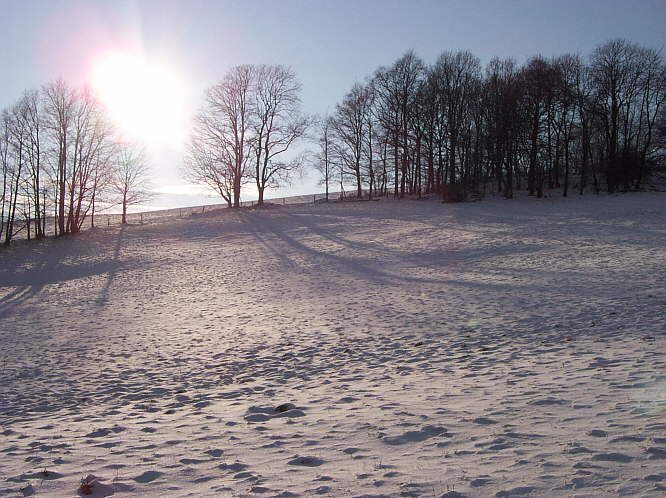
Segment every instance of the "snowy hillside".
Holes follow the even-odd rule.
[[[393,201],[280,207],[264,210],[225,211],[159,223],[89,231],[77,237],[17,245],[0,252],[0,495],[76,496],[81,479],[90,476],[92,496],[573,496],[666,496],[666,193],[559,199],[494,200],[455,205],[429,201]]]

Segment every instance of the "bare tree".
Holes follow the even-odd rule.
[[[234,197],[234,181],[233,168],[228,167],[230,162],[221,158],[217,155],[220,151],[213,145],[209,144],[204,140],[195,132],[186,146],[185,166],[182,173],[184,178],[191,183],[199,185],[204,185],[219,194],[226,203],[229,208],[233,207]]]
[[[467,117],[466,110],[471,101],[475,83],[480,77],[481,69],[479,59],[466,51],[454,52],[444,52],[438,59],[433,69],[436,91],[440,92],[442,105],[442,110],[446,124],[447,136],[448,167],[444,171],[444,183],[454,184],[459,180],[457,172],[458,147],[463,140],[462,136],[467,125],[465,121]]]
[[[530,195],[543,196],[545,161],[539,160],[542,141],[541,132],[548,127],[547,120],[553,98],[553,94],[558,85],[559,75],[557,68],[541,57],[537,56],[531,59],[522,71],[522,76],[524,112],[528,126],[529,157],[528,180],[528,187]]]
[[[638,94],[642,68],[638,61],[640,50],[638,46],[625,40],[615,39],[606,43],[595,50],[591,58],[591,68],[600,107],[606,145],[605,156],[607,187],[610,193],[626,180],[629,172],[627,171],[631,122],[632,116],[631,111]]]
[[[270,187],[277,187],[283,182],[287,182],[302,164],[302,156],[290,159],[283,159],[284,155],[307,131],[310,120],[300,112],[300,96],[301,86],[292,70],[284,66],[276,65],[260,65],[255,70],[252,147],[255,161],[253,176],[258,190],[258,205],[263,204],[265,188]]]
[[[95,215],[97,211],[97,204],[105,201],[105,196],[108,192],[114,173],[113,167],[114,159],[118,149],[118,144],[114,142],[109,142],[103,147],[99,147],[96,151],[92,160],[92,180],[91,187],[92,191],[90,207],[90,215],[91,227],[95,228]]]
[[[24,101],[20,100],[4,113],[3,119],[6,143],[3,150],[4,189],[4,205],[1,214],[6,217],[5,226],[5,237],[4,244],[9,245],[14,235],[26,228],[27,224],[22,226],[17,224],[17,210],[28,211],[22,208],[26,200],[25,176],[28,163],[28,150],[30,145],[29,130],[26,117],[27,109]]]
[[[149,167],[145,159],[145,155],[143,150],[133,145],[125,144],[120,146],[116,158],[116,162],[110,184],[110,188],[115,195],[119,204],[122,206],[122,223],[126,224],[127,207],[145,202],[152,198],[152,194],[150,191],[150,172]]]
[[[28,167],[28,176],[26,190],[26,194],[29,198],[34,209],[26,219],[29,225],[33,215],[35,223],[34,222],[35,238],[43,237],[45,228],[45,199],[42,195],[44,190],[41,183],[43,166],[42,162],[44,154],[42,147],[44,141],[43,134],[43,118],[40,103],[40,93],[36,90],[26,91],[20,101],[23,110],[22,115],[28,135],[26,151]]]
[[[300,84],[291,70],[283,66],[269,65],[254,66],[245,65],[232,68],[221,82],[207,89],[205,105],[196,117],[185,160],[185,177],[194,183],[206,185],[220,194],[230,206],[239,207],[242,186],[250,179],[254,180],[258,190],[259,204],[263,203],[265,189],[288,181],[303,163],[303,155],[285,159],[286,154],[306,132],[310,120],[300,112]]]
[[[6,221],[8,190],[11,184],[9,157],[9,113],[4,109],[0,115],[0,170],[2,186],[2,190],[0,193],[0,239],[4,233]]]
[[[317,139],[318,143],[318,150],[315,156],[315,167],[320,175],[320,184],[325,185],[325,198],[328,203],[329,197],[329,187],[333,178],[333,168],[332,119],[330,116],[326,115],[318,120],[319,135]]]
[[[385,109],[381,115],[384,119],[383,124],[393,134],[394,162],[394,195],[403,197],[406,191],[410,165],[411,150],[410,135],[410,113],[422,81],[425,77],[425,66],[423,62],[414,52],[410,50],[397,60],[391,67],[378,69],[373,80],[373,84],[379,104]]]
[[[208,186],[221,195],[228,205],[238,207],[240,203],[242,185],[249,180],[249,160],[251,156],[251,132],[254,83],[256,70],[253,66],[244,65],[234,67],[228,71],[222,81],[207,89],[204,106],[195,118],[193,131],[188,147],[185,163],[185,176],[190,181]]]
[[[100,168],[112,166],[108,160],[116,145],[111,128],[99,104],[87,89],[77,92],[72,122],[70,165],[67,177],[68,200],[67,221],[66,229],[68,233],[78,233],[91,210],[96,196],[96,191],[101,184],[100,180],[104,175]]]
[[[361,198],[363,190],[363,173],[362,168],[368,131],[368,123],[367,116],[370,111],[370,99],[367,87],[357,83],[336,107],[335,115],[332,122],[332,126],[335,136],[335,153],[345,174],[354,178],[357,191],[357,197]]]
[[[56,185],[55,202],[57,209],[55,218],[56,222],[56,235],[64,235],[66,231],[65,204],[69,138],[71,122],[76,99],[76,92],[61,79],[43,87],[46,123],[53,142],[53,149],[51,153],[52,170]]]
[[[666,69],[660,52],[650,48],[641,48],[639,52],[639,62],[642,68],[640,95],[640,112],[636,129],[636,153],[640,161],[640,168],[635,180],[635,186],[638,187],[648,173],[648,166],[650,161],[657,152],[654,136],[655,126],[660,112],[666,103]]]

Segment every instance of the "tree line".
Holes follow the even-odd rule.
[[[482,194],[491,189],[511,199],[515,190],[526,189],[532,196],[543,197],[545,189],[561,188],[564,197],[573,189],[582,194],[586,189],[614,191],[640,188],[654,171],[664,167],[666,116],[663,108],[666,97],[666,67],[659,51],[619,39],[601,45],[587,58],[570,54],[549,58],[534,56],[521,66],[512,59],[493,59],[483,69],[479,59],[467,51],[443,52],[433,65],[427,65],[411,50],[388,67],[380,67],[363,83],[356,83],[335,107],[334,113],[319,120],[316,165],[328,193],[330,186],[354,185],[357,197],[393,194],[398,197],[436,193],[450,200],[461,200],[470,194]]]
[[[144,201],[148,196],[148,168],[140,146],[122,140],[111,125],[101,105],[87,88],[75,88],[58,79],[37,90],[26,91],[14,104],[0,112],[0,239],[7,246],[15,236],[22,233],[27,239],[44,237],[49,229],[57,236],[79,233],[87,219],[93,227],[95,214],[111,205],[122,205],[122,223],[126,222],[127,206]]]
[[[302,113],[299,82],[293,70],[281,65],[242,65],[231,68],[221,81],[207,89],[203,105],[194,118],[191,136],[187,143],[183,170],[187,180],[213,188],[230,207],[239,207],[242,187],[253,182],[263,205],[265,190],[288,182],[309,162],[319,171],[328,196],[330,188],[354,185],[357,197],[384,195],[396,196],[436,194],[447,200],[463,200],[469,195],[496,191],[511,199],[516,190],[526,189],[530,195],[542,197],[546,189],[561,188],[564,196],[574,189],[581,194],[587,189],[613,191],[641,188],[652,173],[664,168],[666,153],[666,67],[659,51],[616,38],[596,48],[586,59],[573,53],[551,58],[536,56],[519,66],[514,59],[493,59],[483,69],[480,60],[468,51],[445,52],[430,66],[410,50],[388,67],[380,67],[362,83],[355,83],[329,116],[315,118]],[[109,205],[122,205],[124,224],[128,206],[147,200],[147,167],[141,149],[120,139],[99,103],[87,88],[75,88],[59,80],[25,93],[0,115],[0,238],[6,245],[22,230],[27,238],[44,237],[48,222],[56,236],[79,232],[87,219],[93,227],[95,214]],[[303,139],[316,142],[316,153],[297,152],[297,143]]]

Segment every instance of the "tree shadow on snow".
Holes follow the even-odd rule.
[[[106,300],[109,288],[115,276],[122,265],[119,258],[125,230],[123,226],[115,236],[113,257],[109,259],[89,261],[90,244],[80,244],[81,239],[73,237],[46,240],[37,248],[32,248],[29,253],[21,252],[20,262],[8,260],[4,268],[0,269],[0,289],[14,287],[11,291],[0,299],[0,319],[10,315],[18,306],[39,295],[46,286],[107,273],[108,277],[97,301],[102,302]],[[99,255],[100,251],[96,251],[97,247],[93,247],[92,254]],[[24,261],[30,262],[29,267]]]
[[[113,255],[108,268],[106,281],[99,294],[95,302],[99,306],[105,305],[108,301],[109,291],[112,284],[121,265],[120,262],[120,253],[126,233],[126,227],[122,226],[118,233],[114,245]]]
[[[6,267],[0,270],[0,288],[15,287],[12,291],[0,299],[0,318],[9,315],[16,306],[39,294],[44,286],[54,281],[53,276],[55,270],[61,263],[66,253],[60,245],[56,250],[50,250],[50,244],[43,243],[39,250],[30,255],[31,261],[35,261],[35,265],[27,268],[16,265],[12,267]],[[56,242],[60,244],[66,243],[63,239]]]
[[[399,275],[371,266],[359,257],[349,257],[331,253],[313,248],[298,240],[288,233],[289,229],[305,229],[317,234],[317,229],[312,230],[312,225],[301,223],[291,223],[286,224],[277,222],[274,218],[267,219],[260,214],[247,212],[241,214],[247,225],[252,227],[249,231],[265,246],[282,261],[287,260],[289,266],[297,266],[297,263],[288,259],[288,251],[282,251],[276,243],[275,239],[307,257],[322,260],[332,267],[343,269],[352,274],[368,280],[378,285],[384,285],[402,282],[406,283],[427,284],[450,285],[472,288],[485,287],[494,287],[500,289],[507,289],[508,284],[484,282],[469,282],[453,279],[427,278],[404,275]],[[375,255],[370,254],[366,256],[371,260]],[[264,237],[270,233],[274,237]]]

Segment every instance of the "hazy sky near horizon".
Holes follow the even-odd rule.
[[[448,0],[434,1],[356,0],[321,1],[289,0],[278,1],[128,0],[0,0],[0,109],[10,105],[24,91],[59,77],[78,85],[87,82],[96,59],[109,50],[136,53],[164,62],[183,81],[185,121],[196,111],[205,88],[220,79],[231,66],[246,63],[284,64],[292,67],[303,84],[303,110],[313,113],[332,111],[345,92],[381,65],[388,65],[410,48],[431,64],[443,50],[469,49],[485,64],[494,56],[516,58],[519,63],[536,54],[548,56],[571,52],[587,55],[598,45],[611,38],[622,37],[646,46],[662,49],[666,41],[666,0],[549,0]],[[182,161],[182,142],[176,140],[148,147],[157,185],[167,190],[183,183],[177,171]],[[315,189],[313,177],[293,186],[291,192],[306,192]]]

